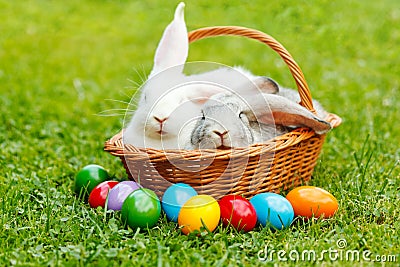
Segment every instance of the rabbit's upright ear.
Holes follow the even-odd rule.
[[[327,122],[319,118],[309,110],[300,105],[281,96],[270,94],[264,94],[264,100],[259,98],[254,100],[251,105],[258,121],[262,123],[282,125],[289,127],[307,127],[312,129],[318,134],[325,134],[332,128],[329,122]]]
[[[154,61],[154,65],[149,77],[153,76],[162,71],[166,69],[177,65],[181,72],[188,55],[188,35],[186,26],[184,18],[184,9],[185,5],[182,1],[177,7],[175,11],[174,19],[166,28],[160,41],[155,53]]]

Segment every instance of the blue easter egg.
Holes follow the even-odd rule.
[[[256,211],[258,222],[265,227],[268,224],[272,228],[278,229],[282,229],[288,227],[292,223],[294,216],[294,211],[292,206],[288,200],[284,197],[278,194],[272,193],[260,193],[251,198],[250,203],[252,204]]]
[[[175,222],[177,222],[178,217],[181,207],[192,197],[197,195],[195,189],[188,185],[183,183],[178,183],[170,186],[164,193],[162,199],[162,208],[166,215],[168,220]]]

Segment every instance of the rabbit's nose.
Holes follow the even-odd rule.
[[[153,116],[153,118],[161,124],[167,120],[168,118],[167,117],[163,118],[161,118],[161,119],[156,116]]]
[[[225,131],[221,133],[221,132],[214,130],[213,132],[217,135],[222,139],[223,139],[223,138],[227,133],[228,135],[228,131]]]
[[[219,136],[221,144],[219,147],[220,148],[224,148],[228,147],[224,142],[224,136],[228,134],[228,131],[225,131],[221,133],[221,132],[214,130],[213,132],[217,135]]]
[[[164,128],[164,127],[163,123],[169,118],[167,117],[161,119],[155,116],[153,116],[154,119],[160,123],[159,128],[159,130],[157,132],[158,134],[163,135],[167,133],[168,132],[165,132],[163,128]]]

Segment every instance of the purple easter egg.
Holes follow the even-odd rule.
[[[124,181],[119,183],[110,190],[108,196],[108,202],[107,209],[116,210],[121,210],[122,205],[125,200],[129,194],[138,189],[142,186],[133,181]]]

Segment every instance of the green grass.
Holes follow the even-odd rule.
[[[129,101],[136,88],[130,80],[140,83],[140,76],[151,69],[154,50],[164,28],[170,20],[177,2],[157,1],[77,1],[47,1],[43,0],[17,1],[0,0],[0,150],[0,265],[37,266],[41,265],[58,266],[94,265],[129,266],[151,265],[164,266],[192,265],[197,266],[273,266],[272,262],[262,262],[257,258],[266,246],[269,251],[313,250],[317,252],[337,248],[337,241],[344,238],[347,242],[346,250],[370,251],[372,260],[377,255],[396,255],[396,266],[400,261],[399,255],[400,133],[400,66],[397,61],[400,51],[400,9],[397,0],[371,1],[305,1],[231,1],[227,4],[220,1],[186,1],[186,19],[189,30],[210,25],[237,25],[255,28],[270,34],[283,43],[303,69],[313,94],[328,110],[343,116],[344,124],[329,134],[311,183],[324,188],[336,196],[340,204],[339,212],[332,219],[306,222],[297,221],[287,230],[275,232],[260,227],[247,234],[237,233],[231,229],[217,228],[213,234],[196,237],[183,235],[163,217],[154,229],[138,231],[123,228],[118,213],[106,213],[100,209],[94,210],[76,198],[73,192],[74,174],[83,166],[92,163],[102,164],[116,179],[126,179],[125,171],[119,160],[102,151],[104,141],[120,130],[124,118],[97,116],[102,111],[127,106],[109,99]],[[202,41],[191,46],[190,60],[207,60],[230,64],[242,64],[258,74],[271,76],[282,85],[293,86],[293,82],[287,69],[276,55],[261,44],[237,38],[221,38]],[[326,255],[325,260],[313,264],[354,266],[354,261],[332,260]],[[309,266],[310,262],[279,261],[274,253],[275,264]],[[362,261],[356,264],[373,265],[377,263]]]

